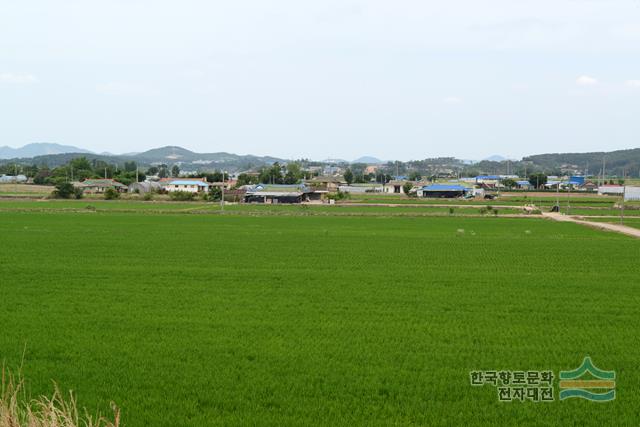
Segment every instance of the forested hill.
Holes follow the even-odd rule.
[[[529,161],[542,168],[551,170],[561,168],[566,165],[572,165],[581,170],[588,170],[589,174],[596,175],[600,173],[604,160],[607,174],[622,176],[624,174],[637,177],[640,173],[640,148],[607,152],[573,153],[557,153],[543,154],[524,157],[522,161]]]

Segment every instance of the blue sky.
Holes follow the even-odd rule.
[[[127,0],[23,0],[0,2],[0,145],[19,146],[32,142],[58,142],[99,151],[122,152],[139,151],[163,145],[179,145],[200,152],[224,151],[296,158],[354,158],[364,154],[404,160],[447,155],[476,160],[496,153],[515,158],[531,153],[608,150],[640,147],[640,0],[430,1],[270,0],[199,1]]]

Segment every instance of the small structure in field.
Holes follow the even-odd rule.
[[[113,189],[120,193],[127,192],[128,187],[119,182],[112,179],[87,179],[74,185],[82,189],[84,193],[88,193],[99,194],[104,193],[108,189]]]

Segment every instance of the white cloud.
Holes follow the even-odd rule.
[[[18,74],[9,72],[0,73],[0,83],[15,84],[26,84],[35,83],[39,80],[32,74]]]
[[[589,76],[583,75],[585,76],[581,76],[576,80],[576,84],[583,86],[590,86],[595,85],[599,82],[598,81],[597,79]]]
[[[453,105],[462,103],[464,101],[460,98],[455,96],[450,96],[445,98],[444,97],[443,102],[446,104]]]
[[[629,87],[636,88],[640,88],[640,80],[628,80],[627,82],[626,80],[626,85]]]

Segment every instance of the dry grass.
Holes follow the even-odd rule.
[[[0,388],[0,427],[118,427],[120,423],[120,412],[114,404],[111,405],[114,412],[113,422],[99,415],[92,416],[84,409],[82,414],[78,409],[75,396],[70,392],[67,400],[63,395],[55,383],[53,392],[51,396],[41,396],[35,399],[28,397],[25,387],[24,380],[20,374],[14,375],[3,366]]]
[[[37,185],[31,184],[24,184],[2,183],[0,186],[0,193],[13,194],[21,194],[44,195],[48,195],[53,191],[54,187],[52,186]]]

